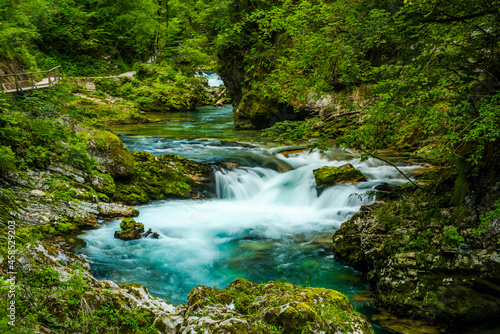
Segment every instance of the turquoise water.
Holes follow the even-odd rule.
[[[184,200],[158,201],[137,207],[141,213],[137,220],[161,235],[159,239],[143,239],[126,242],[113,238],[114,231],[119,229],[119,221],[102,222],[102,229],[88,231],[83,237],[88,245],[80,250],[89,259],[94,275],[99,279],[110,279],[118,283],[132,282],[147,286],[152,294],[165,299],[176,305],[186,302],[189,291],[198,284],[223,289],[235,278],[242,277],[258,283],[270,280],[280,280],[295,284],[335,289],[349,296],[357,309],[371,319],[384,317],[364,295],[371,287],[354,269],[335,260],[330,248],[333,232],[363,205],[369,202],[371,198],[362,195],[381,182],[398,184],[405,182],[393,168],[373,159],[362,163],[350,152],[332,151],[326,156],[305,152],[284,156],[276,153],[272,143],[263,143],[257,131],[237,131],[233,129],[231,108],[203,107],[192,113],[175,113],[162,116],[164,121],[153,124],[117,128],[116,132],[130,149],[150,151],[154,154],[174,153],[194,160],[210,162],[235,162],[242,166],[231,171],[216,169],[217,199],[205,201]],[[350,162],[369,177],[369,181],[355,185],[342,185],[330,188],[318,197],[315,191],[312,170],[325,165],[337,166]],[[443,330],[407,322],[404,333],[437,333]],[[372,321],[377,333],[382,334],[397,332]],[[464,330],[461,334],[490,333],[485,329],[478,331]],[[400,320],[392,319],[381,323],[388,327]],[[410,173],[413,167],[400,167]]]
[[[148,114],[148,117],[155,119],[156,123],[117,126],[112,129],[116,134],[150,137],[157,137],[176,141],[188,141],[198,139],[212,139],[235,142],[260,142],[262,146],[264,143],[259,132],[254,130],[236,130],[233,125],[232,105],[227,105],[223,107],[211,107],[213,106],[198,107],[195,111],[189,112],[176,112],[156,114]]]

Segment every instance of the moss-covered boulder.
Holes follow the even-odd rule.
[[[367,181],[367,178],[360,171],[355,168],[350,164],[346,164],[339,167],[331,167],[325,166],[320,168],[313,171],[316,183],[316,189],[319,196],[325,189],[339,183]]]
[[[143,236],[140,234],[144,232],[144,226],[141,222],[137,222],[132,218],[124,218],[120,224],[121,231],[115,231],[114,237],[125,241],[130,240],[139,239]]]
[[[84,135],[86,137],[90,155],[100,164],[101,173],[109,174],[115,178],[127,178],[132,175],[134,168],[134,159],[131,152],[127,149],[121,140],[115,135],[110,132],[104,131],[87,130]],[[102,187],[109,187],[113,188],[114,187],[110,184],[103,182]],[[109,194],[109,192],[101,191],[106,193]],[[113,180],[107,180],[111,182]]]
[[[215,182],[212,169],[209,165],[192,161],[173,155],[155,156],[147,152],[133,151],[134,163],[134,173],[132,178],[117,181],[116,186],[116,191],[112,197],[116,200],[131,203],[139,203],[154,199],[181,198],[209,198],[215,196]]]
[[[204,333],[294,333],[373,333],[373,329],[367,319],[353,309],[346,296],[336,291],[320,288],[304,288],[291,284],[271,281],[265,284],[257,284],[238,278],[226,290],[217,290],[203,286],[198,286],[190,292],[185,309],[185,320],[182,327],[181,333],[187,333],[196,328],[204,328]]]

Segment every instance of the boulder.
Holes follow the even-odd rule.
[[[354,182],[366,181],[368,179],[360,171],[355,168],[350,164],[346,164],[339,167],[331,167],[325,166],[320,168],[313,171],[316,183],[316,188],[318,196],[326,189],[334,185],[339,183]]]
[[[124,218],[120,224],[121,231],[115,231],[114,237],[125,241],[130,240],[139,239],[142,237],[141,233],[144,232],[144,226],[141,222],[137,222],[132,218]]]
[[[184,321],[182,325],[185,329],[184,333],[188,333],[197,328],[204,328],[204,333],[268,333],[272,327],[273,332],[294,334],[305,333],[374,333],[370,323],[364,316],[356,312],[348,301],[347,297],[336,291],[322,288],[304,288],[286,283],[272,281],[262,284],[253,283],[238,277],[226,290],[218,290],[203,286],[198,286],[190,292],[187,303],[184,307]]]
[[[377,199],[381,200],[386,199],[396,199],[398,195],[396,191],[398,187],[387,183],[381,183],[375,187]]]
[[[134,151],[133,156],[135,163],[135,169],[134,176],[129,179],[116,181],[116,191],[113,195],[113,200],[129,203],[143,203],[153,199],[184,198],[202,199],[215,197],[215,177],[211,166],[207,164],[191,161],[171,154],[160,156],[155,156],[148,152]]]
[[[100,165],[101,172],[110,175],[114,178],[125,179],[131,177],[134,171],[134,159],[131,152],[127,149],[121,140],[115,135],[107,131],[85,130],[85,134],[89,138],[87,142],[90,154]],[[107,183],[101,180],[93,180],[93,183],[102,183],[102,187],[106,187],[111,189],[111,192],[114,192],[113,185]],[[109,183],[112,183],[112,179],[108,179]],[[100,190],[102,192],[106,191]]]

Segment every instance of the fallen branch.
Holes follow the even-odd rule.
[[[372,153],[366,151],[362,151],[362,153],[364,153],[371,157],[375,158],[384,162],[392,166],[411,183],[420,189],[424,189],[414,181],[409,178],[404,172],[400,170],[397,166],[390,162]]]

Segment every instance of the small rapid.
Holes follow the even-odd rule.
[[[111,279],[119,283],[133,282],[145,285],[156,295],[177,304],[184,303],[190,290],[197,285],[225,287],[235,278],[244,277],[259,282],[274,279],[285,279],[292,283],[302,284],[306,283],[338,289],[349,295],[368,288],[367,284],[351,269],[336,262],[327,250],[335,228],[372,200],[369,191],[382,182],[401,184],[405,181],[395,169],[373,160],[362,162],[356,158],[345,160],[331,160],[317,152],[303,152],[286,157],[280,154],[273,156],[291,169],[285,173],[259,166],[236,167],[232,170],[216,169],[217,199],[205,201],[185,200],[160,201],[138,207],[141,213],[137,220],[161,235],[159,239],[143,239],[125,242],[114,238],[114,231],[119,229],[119,220],[104,223],[101,229],[89,231],[83,236],[88,245],[81,250],[90,261],[94,275],[100,279]],[[322,166],[339,166],[349,162],[368,176],[369,181],[356,184],[340,184],[327,189],[319,197],[316,192],[313,170]],[[270,155],[269,150],[255,149],[253,154]],[[409,171],[412,167],[400,167]]]

